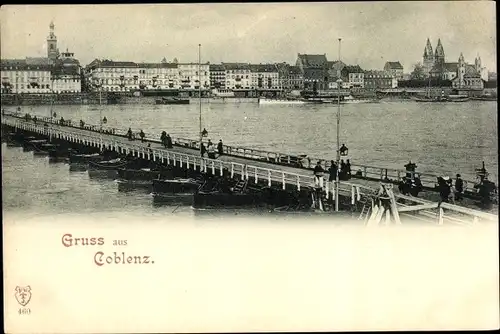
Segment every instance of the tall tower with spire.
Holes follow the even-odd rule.
[[[441,43],[440,39],[438,39],[438,44],[437,44],[434,56],[435,60],[434,62],[435,66],[442,66],[445,62],[445,56],[444,49]]]
[[[59,54],[59,52],[57,48],[57,37],[55,36],[54,29],[55,27],[53,22],[51,22],[49,26],[50,30],[49,35],[47,38],[47,56],[52,63],[56,60]]]
[[[464,85],[464,78],[466,70],[466,64],[464,58],[463,53],[461,53],[458,62],[458,73],[459,87],[463,87]]]
[[[434,64],[434,55],[432,46],[430,42],[429,38],[427,38],[427,42],[424,50],[423,59],[423,67],[426,74],[428,75],[431,69],[433,68]]]

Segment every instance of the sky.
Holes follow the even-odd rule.
[[[421,62],[426,41],[429,37],[434,49],[441,38],[447,62],[456,62],[462,51],[467,62],[472,63],[477,55],[481,56],[482,64],[496,73],[496,10],[494,1],[444,1],[403,2],[285,3],[182,4],[74,5],[9,5],[1,7],[1,58],[46,57],[46,41],[49,31],[49,23],[53,21],[60,51],[70,49],[84,66],[96,58],[140,62],[159,62],[164,56],[169,62],[176,58],[181,62],[198,62],[198,44],[201,44],[201,62],[247,62],[254,63],[283,62],[294,63],[298,53],[326,54],[329,60],[337,60],[339,56],[339,38],[341,38],[340,57],[344,63],[360,65],[364,69],[382,69],[386,61],[400,61],[406,72],[410,72],[416,62]]]

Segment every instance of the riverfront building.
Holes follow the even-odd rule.
[[[86,78],[95,91],[101,89],[107,92],[131,92],[137,90],[197,90],[201,81],[202,89],[206,90],[210,87],[209,70],[209,63],[199,65],[196,63],[169,63],[165,62],[155,63],[138,63],[127,61],[100,60],[96,59],[86,67]],[[201,76],[198,73],[200,68]]]
[[[254,64],[250,65],[251,75],[251,85],[252,89],[256,90],[258,94],[268,91],[275,91],[273,92],[281,91],[282,88],[279,76],[278,67],[274,64]]]
[[[392,73],[384,71],[366,71],[364,74],[364,87],[370,89],[386,89],[397,88],[398,84],[396,77]]]
[[[404,69],[400,62],[398,61],[392,62],[394,61],[387,61],[385,65],[383,70],[390,73],[394,75],[397,80],[399,80],[403,79],[404,71]]]
[[[481,66],[480,61],[476,58],[474,66],[466,63],[463,54],[461,53],[458,64],[457,75],[452,81],[453,88],[460,89],[479,90],[483,90],[484,86],[484,82],[481,76],[479,71]]]
[[[210,81],[210,85],[211,89],[224,90],[225,90],[226,80],[226,70],[224,66],[220,64],[210,64],[209,67]]]
[[[252,75],[251,71],[250,64],[244,63],[222,63],[225,69],[225,75],[226,81],[225,88],[234,92],[235,96],[247,96],[252,89]]]
[[[6,59],[1,61],[1,65],[2,93],[25,93],[30,94],[53,93],[77,93],[81,92],[81,84],[80,65],[78,60],[74,58],[74,53],[67,51],[61,54],[57,46],[57,38],[54,32],[55,26],[52,21],[49,26],[49,34],[46,41],[47,45],[47,57],[27,57],[24,59]]]
[[[287,93],[303,91],[304,87],[304,79],[303,74],[299,66],[292,66],[286,63],[279,63],[275,65],[278,71],[280,83],[282,90]]]
[[[318,55],[320,54],[301,54],[299,53],[297,57],[296,64],[302,72],[304,79],[304,90],[311,91],[324,90],[328,89],[329,77],[329,69],[330,69],[326,54]]]
[[[26,60],[22,59],[18,60],[13,59],[9,60],[2,60],[0,64],[1,72],[1,93],[33,93],[37,94],[44,93],[50,93],[52,84],[51,77],[52,66],[45,64],[28,64]]]

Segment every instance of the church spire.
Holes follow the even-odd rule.
[[[426,47],[425,45],[424,53],[424,57],[427,58],[433,57],[433,51],[431,43],[429,39],[430,38],[427,38]]]
[[[440,39],[438,39],[438,41],[435,52],[434,57],[435,55],[435,60],[436,64],[443,64],[445,61],[445,56],[444,49],[443,47]]]

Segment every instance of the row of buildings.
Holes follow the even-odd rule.
[[[47,38],[47,57],[27,57],[24,59],[3,59],[0,61],[1,77],[1,93],[49,93],[53,92],[60,93],[77,93],[82,91],[82,71],[79,61],[75,59],[74,54],[68,51],[60,53],[57,47],[57,38],[54,32],[54,25],[51,21],[49,34]]]
[[[59,53],[53,23],[50,23],[47,44],[47,58],[10,59],[1,61],[2,93],[77,93],[83,91],[127,92],[140,91],[171,90],[193,92],[199,90],[212,92],[222,96],[246,95],[250,92],[259,92],[277,94],[282,92],[303,91],[326,91],[340,88],[345,89],[368,89],[372,90],[398,88],[398,81],[410,79],[410,74],[405,74],[402,64],[398,61],[388,61],[382,70],[365,70],[357,65],[350,65],[340,61],[328,61],[326,54],[298,54],[295,64],[280,63],[266,64],[232,63],[213,64],[207,63],[185,63],[175,60],[168,62],[165,58],[159,63],[142,63],[96,59],[83,69],[70,51]],[[481,67],[481,58],[476,58],[474,66],[466,63],[462,54],[456,63],[446,62],[443,45],[439,39],[435,52],[428,38],[424,51],[423,60],[423,74],[425,78],[436,78],[452,81],[453,87],[465,89],[483,89],[483,80],[488,80],[486,68]]]

